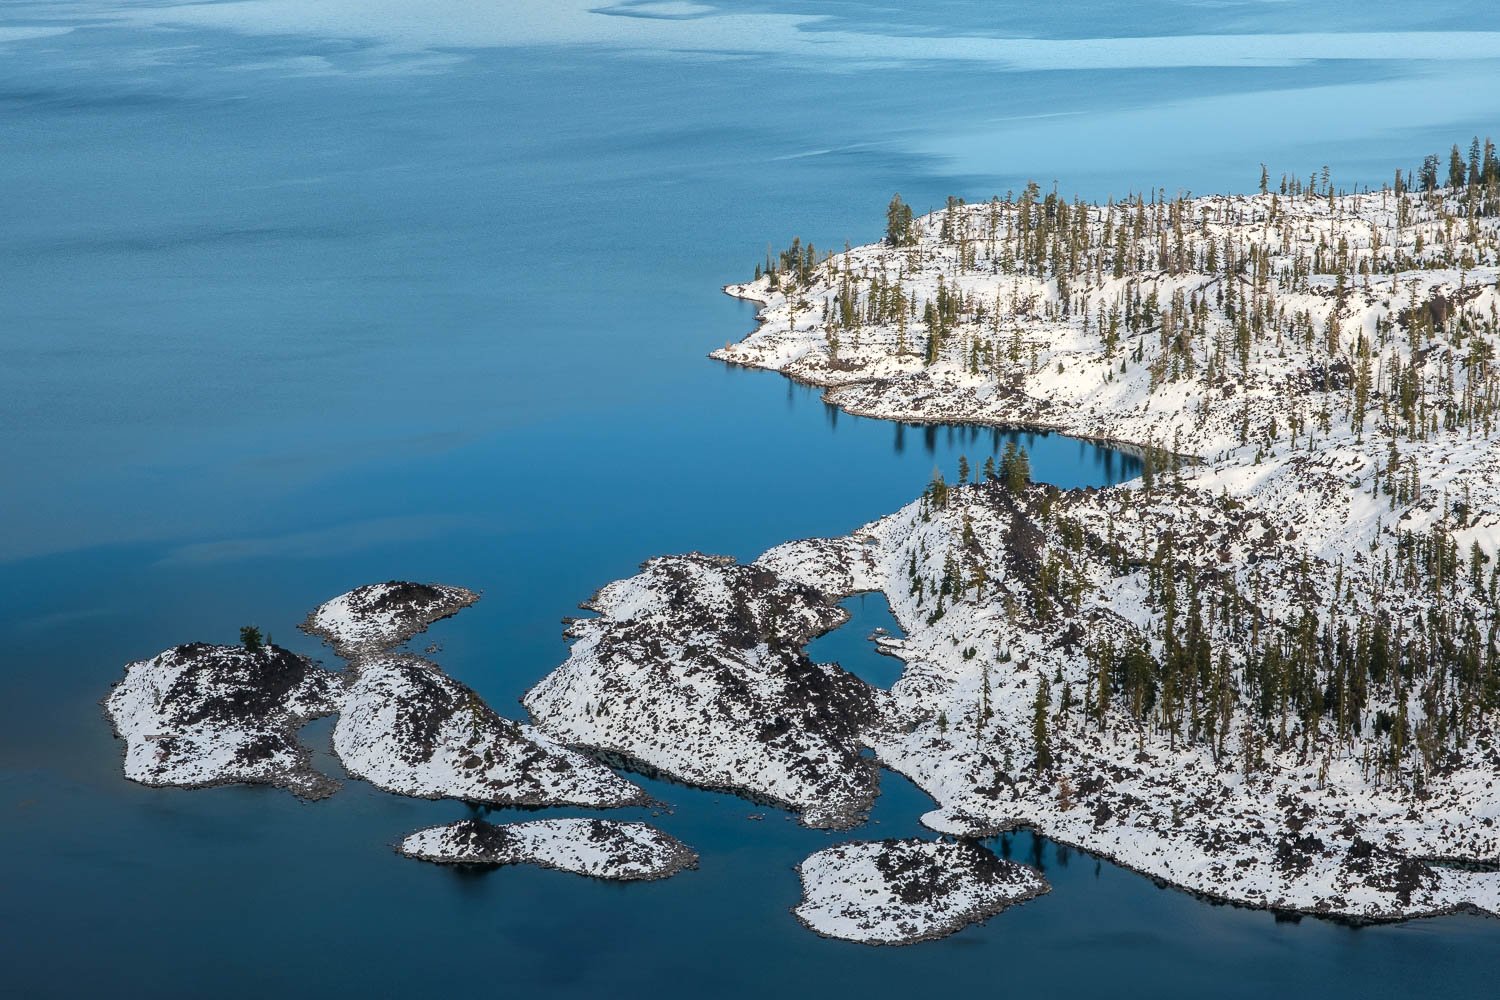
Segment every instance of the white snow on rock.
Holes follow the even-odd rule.
[[[520,806],[573,805],[602,808],[644,803],[645,792],[593,759],[559,745],[529,725],[499,717],[473,690],[444,674],[436,665],[412,656],[387,655],[361,661],[350,684],[333,735],[333,748],[349,772],[386,790],[424,798],[450,797],[478,803]]]
[[[693,554],[649,560],[637,576],[604,587],[586,606],[599,616],[574,622],[567,633],[574,641],[569,660],[533,688],[523,700],[540,728],[560,741],[617,755],[635,767],[660,771],[686,783],[735,791],[799,811],[805,825],[846,828],[862,820],[875,796],[879,772],[863,753],[866,728],[877,722],[886,695],[836,666],[813,664],[802,650],[809,639],[847,621],[847,613],[825,596],[760,565],[742,566],[727,558]]]
[[[869,944],[902,945],[946,936],[1014,905],[1050,891],[1046,881],[1036,870],[999,859],[990,851],[969,841],[929,842],[913,839],[847,843],[821,850],[799,864],[804,899],[792,912],[806,927],[821,935]]]
[[[498,865],[529,864],[603,879],[620,880],[646,880],[666,878],[686,868],[696,868],[698,860],[696,853],[676,839],[644,823],[572,818],[543,820],[497,825],[473,819],[422,830],[405,837],[397,849],[408,857],[439,863],[470,865]]]
[[[309,800],[325,797],[336,791],[337,783],[312,769],[308,752],[297,742],[297,729],[311,719],[337,710],[341,678],[282,648],[268,645],[253,651],[240,647],[194,643],[171,648],[152,658],[127,664],[125,677],[113,687],[103,704],[117,735],[125,741],[125,777],[145,785],[199,787],[241,782],[277,785]]]
[[[478,600],[479,595],[463,588],[444,585],[391,581],[362,586],[330,600],[316,608],[299,627],[305,632],[326,639],[340,657],[349,660],[391,649],[423,631],[434,622],[449,617]]]

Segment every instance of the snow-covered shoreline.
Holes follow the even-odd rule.
[[[287,650],[269,644],[258,649],[193,643],[166,650],[154,657],[128,664],[125,676],[101,702],[116,737],[123,741],[123,765],[126,778],[153,787],[205,788],[240,783],[280,786],[307,800],[326,798],[338,790],[339,782],[313,769],[310,752],[298,741],[297,732],[307,722],[336,712],[340,677]]]
[[[1019,202],[961,205],[914,222],[904,238],[821,259],[795,245],[754,281],[725,291],[761,304],[756,331],[711,356],[824,387],[826,401],[860,415],[910,422],[974,423],[1055,431],[1099,442],[1130,442],[1146,466],[1143,478],[1110,489],[1061,491],[1031,484],[1018,460],[964,469],[900,511],[841,538],[788,543],[759,557],[769,591],[801,584],[832,602],[857,591],[883,590],[906,636],[882,646],[907,664],[889,699],[850,735],[940,803],[922,822],[963,837],[1023,826],[1208,898],[1362,922],[1500,907],[1500,740],[1495,557],[1500,549],[1500,381],[1500,217],[1473,210],[1484,190],[1339,194],[1294,183],[1287,193],[1087,206],[1027,192]],[[696,660],[713,665],[726,655],[698,616],[641,618],[634,642],[644,659],[689,635],[706,642]],[[745,723],[723,718],[692,739],[681,773],[727,766],[719,744]],[[588,705],[556,702],[542,725],[570,733]],[[646,573],[622,584],[640,605],[669,600]],[[657,694],[643,674],[615,696],[628,704]],[[589,657],[588,628],[581,629],[565,674]],[[1428,862],[1440,858],[1472,862],[1469,870]]]
[[[383,789],[420,798],[452,798],[491,805],[529,807],[560,805],[606,808],[646,804],[645,793],[593,759],[555,743],[530,726],[500,717],[471,689],[444,674],[438,666],[414,656],[386,655],[361,659],[347,685],[333,734],[333,748],[349,773]]]
[[[405,642],[437,622],[456,614],[479,599],[479,594],[463,588],[439,584],[418,584],[400,580],[362,586],[328,601],[313,610],[299,626],[301,630],[326,641],[342,659],[354,662],[367,655],[386,651]]]
[[[882,765],[907,776],[938,804],[921,822],[960,842],[841,844],[806,860],[801,920],[818,932],[880,944],[929,939],[1043,890],[1022,871],[994,867],[972,838],[1023,827],[1209,899],[1361,923],[1466,911],[1500,915],[1500,192],[1488,190],[1340,194],[1324,189],[1089,206],[1028,190],[1019,201],[950,206],[872,245],[821,260],[795,246],[735,294],[761,303],[757,330],[712,355],[824,387],[828,402],[867,417],[1047,430],[1133,448],[1144,474],[1112,488],[1063,490],[1031,482],[1025,454],[1010,450],[936,479],[916,501],[843,537],[785,542],[748,564],[697,552],[649,559],[635,576],[603,586],[569,625],[570,657],[523,697],[535,725],[505,719],[435,664],[393,649],[478,598],[463,588],[393,581],[359,588],[323,604],[302,623],[350,663],[337,675],[277,647],[184,645],[131,665],[105,702],[132,781],[190,787],[239,781],[284,785],[307,799],[333,793],[294,734],[308,718],[338,714],[331,743],[350,774],[395,793],[517,807],[641,805],[646,795],[601,760],[786,807],[812,827],[849,830],[869,815]],[[661,848],[670,874],[688,849],[648,827],[587,819],[500,826],[469,822],[413,833],[403,852],[455,864],[536,863],[606,877],[653,877],[637,861]],[[806,655],[807,642],[847,621],[841,598],[881,590],[904,634],[879,645],[905,664],[890,692]]]

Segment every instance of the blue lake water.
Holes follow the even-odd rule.
[[[1500,961],[1500,923],[1463,916],[1359,930],[1209,904],[1024,834],[1002,846],[1045,867],[1054,892],[949,939],[907,949],[873,949],[816,939],[793,921],[796,861],[836,838],[728,796],[648,782],[674,810],[654,820],[701,851],[702,868],[659,884],[622,886],[518,868],[471,876],[399,859],[389,846],[410,829],[467,815],[465,806],[392,797],[355,783],[318,805],[262,789],[152,790],[127,784],[98,702],[127,661],[191,639],[229,641],[252,620],[291,648],[331,659],[292,627],[316,602],[371,579],[435,579],[483,589],[484,601],[433,631],[443,665],[503,711],[566,655],[558,619],[651,554],[697,549],[750,557],[786,538],[845,532],[914,498],[933,472],[1002,448],[1006,437],[979,428],[907,428],[840,415],[775,375],[722,369],[703,354],[751,329],[754,311],[717,291],[794,234],[829,248],[876,238],[892,190],[920,208],[1020,188],[1032,176],[1099,199],[1146,187],[1246,190],[1269,167],[1375,185],[1427,153],[1500,127],[1500,14],[1487,2],[935,3],[905,8],[818,0],[617,6],[400,0],[163,5],[10,2],[0,13],[0,469],[0,922],[0,976],[13,996],[429,995],[462,989],[532,996],[914,995],[932,988],[1114,996],[1484,994]],[[1129,459],[1069,439],[1023,435],[1039,477],[1065,486],[1108,483],[1134,474]],[[865,637],[886,612],[874,602],[814,651],[889,684],[900,664],[874,655]],[[926,797],[890,775],[864,836],[915,835]]]

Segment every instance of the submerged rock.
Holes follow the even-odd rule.
[[[449,617],[478,600],[479,594],[463,588],[444,585],[391,581],[362,586],[330,600],[316,608],[299,627],[304,631],[327,641],[341,658],[351,660],[388,650],[419,634],[436,621]]]
[[[557,819],[498,825],[473,819],[422,830],[405,837],[397,849],[408,857],[440,863],[472,865],[530,864],[599,878],[619,880],[661,879],[697,865],[698,855],[680,841],[644,823],[585,819]]]
[[[908,944],[945,936],[1013,905],[1050,891],[1046,880],[1033,869],[1003,860],[972,842],[928,842],[912,839],[841,844],[810,855],[798,868],[803,887],[803,901],[792,911],[803,924],[820,935],[870,944]]]
[[[530,726],[500,717],[474,691],[443,673],[436,665],[412,656],[388,655],[361,661],[353,673],[333,735],[333,748],[350,773],[386,790],[426,798],[451,797],[473,802],[517,806],[576,805],[592,807],[611,807],[644,803],[645,793],[598,762],[559,745]]]
[[[878,789],[875,762],[861,755],[867,729],[880,721],[884,694],[836,666],[813,664],[802,650],[809,639],[842,623],[848,615],[818,590],[788,581],[769,569],[696,553],[650,560],[635,577],[606,586],[586,606],[600,616],[573,622],[567,634],[576,640],[568,660],[529,692],[523,700],[541,728],[558,740],[620,756],[635,766],[659,771],[690,784],[730,790],[801,811],[804,824],[817,827],[849,827],[863,819]]]
[[[174,647],[152,658],[127,664],[125,677],[115,685],[103,704],[117,735],[126,742],[124,769],[127,778],[151,786],[200,787],[239,782],[268,784],[287,788],[302,798],[317,799],[332,794],[339,785],[312,768],[308,751],[297,741],[296,730],[310,719],[335,712],[339,702],[340,676],[319,668],[311,660],[271,644],[252,651],[243,647],[192,643]]]

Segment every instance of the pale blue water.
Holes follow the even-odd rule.
[[[1019,835],[1009,851],[1045,865],[1054,893],[944,941],[894,951],[821,941],[794,923],[795,862],[834,838],[729,797],[654,784],[676,810],[656,822],[702,851],[703,868],[656,885],[618,886],[520,868],[471,877],[399,859],[388,846],[406,831],[466,814],[464,806],[387,796],[356,783],[316,806],[268,790],[163,791],[128,785],[97,703],[126,661],[192,638],[225,641],[252,620],[295,649],[323,655],[292,628],[310,606],[353,585],[396,576],[482,587],[483,602],[434,631],[444,665],[503,710],[565,655],[558,621],[596,588],[656,553],[700,549],[748,558],[786,538],[844,532],[913,498],[933,470],[997,447],[991,431],[905,428],[842,416],[774,375],[725,370],[702,355],[749,330],[754,312],[717,291],[795,233],[825,248],[874,238],[893,189],[921,207],[1018,188],[1031,176],[1098,198],[1153,183],[1200,190],[1252,186],[1260,163],[1369,184],[1500,121],[1495,58],[1417,61],[1427,42],[1274,40],[1283,57],[1253,65],[1231,56],[1242,33],[1496,29],[1488,3],[959,4],[751,3],[742,22],[683,5],[588,14],[578,7],[390,1],[358,18],[338,4],[254,2],[181,8],[11,2],[0,13],[0,561],[0,966],[8,995],[437,995],[459,990],[527,996],[914,995],[938,989],[1054,995],[1485,995],[1500,957],[1500,923],[1466,916],[1361,930],[1206,904],[1094,859]],[[1059,485],[1102,484],[1133,473],[1129,461],[1073,440],[1032,438],[1034,469]],[[1065,50],[1029,47],[1018,69],[954,49],[957,36],[1114,39],[1091,55],[1117,68],[1089,69]],[[852,623],[815,649],[887,684],[900,665],[870,652],[864,636],[889,613],[869,597]],[[923,794],[891,775],[864,836],[917,834]],[[1199,66],[1163,67],[1141,37],[1229,34],[1184,45]],[[1311,44],[1358,58],[1288,62]],[[76,30],[18,40],[11,28]]]

